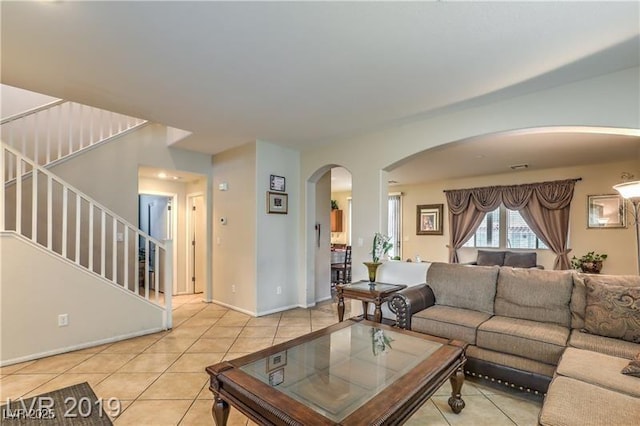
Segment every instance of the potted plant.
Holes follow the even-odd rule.
[[[579,258],[575,256],[571,259],[571,265],[573,269],[580,270],[585,273],[599,274],[602,268],[603,261],[607,259],[608,255],[606,254],[599,254],[592,251]]]
[[[363,262],[367,266],[368,272],[369,280],[372,284],[375,280],[377,267],[381,264],[380,259],[389,252],[393,245],[390,241],[390,237],[379,233],[375,233],[373,241],[372,250],[370,253],[372,256],[372,262]]]
[[[337,200],[333,200],[332,198],[331,203],[331,210],[339,210],[339,206]]]

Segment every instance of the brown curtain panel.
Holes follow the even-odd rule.
[[[446,195],[449,211],[450,244],[448,246],[450,263],[458,263],[457,250],[475,233],[482,222],[487,212],[492,211],[500,205],[501,199],[498,187],[488,187],[471,190],[458,190],[446,191]]]
[[[533,231],[556,255],[554,269],[570,269],[568,255],[570,251],[567,247],[569,225],[570,205],[573,195],[575,183],[578,179],[567,180],[520,185],[502,186],[445,191],[449,207],[450,242],[449,246],[449,258],[451,263],[458,263],[457,250],[476,232],[486,213],[492,211],[502,203],[509,209],[518,210],[527,224]]]

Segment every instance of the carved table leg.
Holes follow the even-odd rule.
[[[464,382],[464,373],[462,367],[461,367],[451,376],[450,381],[452,389],[451,397],[448,399],[448,403],[454,413],[459,414],[465,406],[465,402],[461,399],[461,389]]]
[[[375,302],[374,318],[374,322],[381,323],[382,321],[382,316],[381,305],[382,301],[380,299],[376,299]]]
[[[338,294],[338,314],[339,322],[342,322],[344,318],[344,313],[345,309],[344,298],[342,293],[341,290]]]
[[[227,422],[229,416],[230,410],[229,404],[220,398],[216,395],[214,399],[214,403],[212,409],[212,414],[214,418],[216,426],[225,426]]]

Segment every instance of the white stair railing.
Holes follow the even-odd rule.
[[[69,101],[59,100],[0,120],[0,135],[3,142],[17,150],[24,156],[33,160],[39,165],[46,166],[56,163],[83,150],[94,147],[111,139],[144,125],[148,121]]]
[[[171,314],[173,278],[171,241],[162,242],[139,230],[138,228],[6,144],[1,143],[0,156],[0,231],[13,231],[54,252],[71,262],[99,275],[110,282],[165,308],[167,329],[171,327]]]

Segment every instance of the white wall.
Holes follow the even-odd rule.
[[[385,169],[404,158],[429,148],[475,136],[510,130],[550,126],[602,126],[637,130],[640,126],[640,106],[637,99],[640,88],[640,69],[633,68],[502,101],[431,117],[375,132],[336,141],[313,150],[303,152],[301,156],[301,178],[306,183],[320,168],[339,163],[351,171],[353,179],[353,265],[368,259],[368,248],[376,231],[386,230],[387,203],[386,196],[388,189]],[[301,275],[301,285],[310,288],[313,284],[307,275]],[[364,278],[366,271],[353,268],[354,279]],[[308,256],[300,255],[302,271],[309,267]],[[306,246],[309,250],[313,242],[307,237]],[[307,206],[306,212],[300,212],[303,216],[310,213],[311,206]],[[358,244],[361,237],[363,245]]]
[[[298,275],[298,241],[300,194],[299,152],[294,150],[264,141],[256,141],[256,196],[257,222],[256,233],[257,255],[256,285],[257,289],[257,313],[261,315],[297,305]],[[266,195],[269,190],[270,175],[284,176],[286,180],[286,192],[288,196],[288,214],[268,214],[266,208]],[[279,286],[281,294],[277,294]]]
[[[15,234],[2,232],[0,239],[0,361],[2,365],[18,362],[153,332],[160,331],[163,326],[163,309],[131,294],[118,286],[109,283],[74,266],[69,262],[49,253]],[[58,314],[68,314],[69,326],[58,327]]]
[[[213,300],[252,314],[257,312],[256,264],[257,260],[257,244],[256,240],[257,226],[257,211],[263,211],[264,201],[257,205],[256,190],[256,143],[251,143],[213,156],[213,236],[214,240],[212,261],[213,273]],[[228,186],[228,191],[221,191],[218,186],[225,182]],[[224,225],[219,222],[222,217],[228,220]]]
[[[635,232],[633,227],[604,229],[586,229],[587,211],[587,195],[617,193],[610,187],[620,181],[620,174],[624,171],[640,176],[640,162],[636,161],[543,170],[532,170],[485,176],[426,183],[418,185],[394,186],[393,189],[403,192],[403,241],[404,259],[418,255],[424,260],[433,261],[448,262],[449,225],[448,210],[444,190],[499,185],[509,185],[575,178],[583,178],[575,184],[574,196],[571,206],[569,247],[573,250],[568,257],[575,255],[579,257],[589,251],[594,251],[608,254],[609,258],[604,262],[603,273],[612,274],[635,274],[634,245]],[[416,235],[416,206],[422,204],[444,204],[444,235]],[[553,269],[555,255],[549,250],[538,250],[538,263],[549,269]],[[462,262],[476,259],[476,249],[463,248],[460,253]]]

